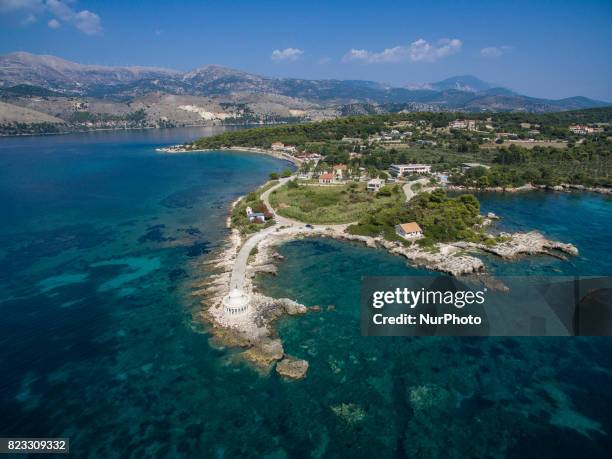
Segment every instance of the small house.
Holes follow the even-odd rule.
[[[248,217],[250,222],[253,223],[265,223],[265,215],[262,213],[251,213]]]
[[[378,192],[383,185],[384,187],[384,180],[377,178],[368,181],[366,187],[367,191],[376,192]]]
[[[263,213],[254,213],[251,207],[247,207],[246,210],[246,215],[249,220],[249,222],[254,223],[265,223],[266,219],[266,215]]]
[[[334,183],[335,179],[335,175],[331,173],[327,172],[322,174],[318,177],[318,180],[320,184],[330,184]]]
[[[418,223],[414,222],[405,223],[401,224],[395,226],[395,230],[397,234],[401,237],[405,239],[415,239],[419,238],[423,236],[423,232]]]
[[[344,164],[338,164],[333,166],[333,173],[336,179],[340,181],[346,179],[348,170],[347,166]]]

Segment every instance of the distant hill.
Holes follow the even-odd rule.
[[[485,91],[493,88],[496,86],[471,75],[464,75],[462,76],[455,76],[435,83],[431,83],[431,89],[442,91],[449,90],[456,90],[460,91],[473,92],[475,93]]]
[[[79,92],[83,89],[97,84],[114,85],[149,78],[171,78],[181,73],[173,70],[144,67],[110,67],[94,65],[84,65],[68,61],[55,56],[45,55],[37,55],[25,52],[17,52],[0,56],[0,81],[3,86],[12,86],[22,84],[27,84],[45,87],[52,89]]]
[[[468,75],[456,76],[434,83],[396,87],[373,81],[327,79],[323,80],[266,77],[216,65],[208,65],[186,72],[162,68],[131,66],[117,67],[79,64],[54,56],[18,52],[0,56],[0,98],[11,106],[19,106],[67,121],[80,119],[100,128],[108,128],[126,123],[131,113],[138,110],[146,111],[146,124],[162,126],[204,124],[211,122],[259,122],[263,123],[326,119],[351,114],[392,111],[455,111],[478,112],[497,111],[538,113],[608,106],[609,103],[578,96],[557,100],[528,97]],[[4,120],[10,123],[10,112]]]

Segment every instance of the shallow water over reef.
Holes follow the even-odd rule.
[[[189,294],[190,280],[206,275],[199,263],[219,247],[226,234],[224,224],[230,202],[263,182],[269,172],[282,170],[286,164],[265,156],[224,152],[186,155],[158,155],[152,150],[158,145],[179,143],[213,131],[179,129],[74,135],[0,140],[0,337],[0,436],[68,436],[74,457],[448,457],[451,450],[459,456],[483,457],[500,454],[518,457],[606,457],[610,450],[612,346],[609,339],[441,339],[361,338],[357,308],[353,306],[362,274],[417,274],[401,259],[379,251],[330,240],[298,240],[282,246],[279,276],[259,279],[262,290],[324,307],[322,312],[283,320],[279,327],[287,352],[311,361],[307,379],[287,384],[273,374],[265,377],[232,360],[232,351],[210,347],[206,331],[192,321],[190,311],[199,305]],[[577,266],[609,269],[593,262],[596,254],[611,255],[599,232],[584,241],[558,236],[577,244],[588,261],[572,260]],[[594,200],[593,211],[568,206],[576,221],[597,223],[611,210]],[[565,269],[562,261],[544,259],[521,261],[529,269]],[[504,208],[490,206],[510,224],[513,207]],[[502,270],[518,267],[499,262]]]

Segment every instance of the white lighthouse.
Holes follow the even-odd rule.
[[[223,299],[223,303],[225,314],[232,316],[242,315],[246,313],[248,309],[248,305],[249,301],[247,296],[239,289],[235,288],[230,293],[230,294]]]

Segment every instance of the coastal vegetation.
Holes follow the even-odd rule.
[[[230,217],[232,227],[238,230],[243,237],[256,232],[262,229],[273,225],[275,221],[271,218],[264,223],[258,223],[250,222],[246,213],[246,208],[250,206],[254,213],[264,213],[269,212],[261,198],[261,194],[276,184],[277,180],[270,180],[261,187],[240,199],[233,208]]]
[[[514,145],[508,148],[502,147],[497,151],[490,169],[479,167],[473,168],[463,173],[456,173],[450,176],[450,180],[452,184],[484,188],[489,187],[518,187],[528,183],[552,186],[563,183],[580,184],[590,186],[612,186],[612,142],[606,139],[596,138],[590,139],[566,149],[538,147],[529,149]]]
[[[419,245],[432,245],[438,242],[450,242],[461,241],[495,243],[494,239],[486,235],[480,225],[482,221],[479,202],[475,196],[469,194],[465,194],[455,197],[449,197],[444,190],[437,189],[431,192],[423,192],[412,198],[408,204],[398,203],[394,205],[376,209],[376,211],[363,215],[357,224],[349,226],[348,232],[352,234],[376,237],[381,236],[388,240],[409,243],[395,233],[395,226],[406,222],[415,221],[423,228],[424,237],[418,240]]]
[[[391,164],[422,163],[431,164],[433,172],[450,172],[452,183],[486,188],[491,186],[514,187],[531,183],[535,185],[579,184],[589,186],[612,186],[612,108],[593,109],[544,114],[512,113],[486,113],[474,114],[430,112],[354,116],[319,122],[239,130],[197,140],[187,148],[210,149],[233,146],[269,148],[274,141],[294,146],[298,152],[321,154],[322,159],[317,167],[322,170],[334,164],[346,164],[350,172],[365,170],[373,177],[384,173]],[[598,128],[589,135],[575,133],[568,128],[575,123],[589,123]],[[451,129],[449,123],[467,116],[476,124],[473,129]],[[487,170],[473,170],[464,175],[460,165],[467,162],[480,163],[491,167]]]
[[[198,148],[216,148],[233,146],[268,147],[274,142],[278,141],[304,148],[311,144],[321,142],[329,149],[333,150],[333,142],[348,137],[365,139],[369,136],[383,130],[391,124],[406,122],[420,123],[434,128],[444,128],[452,121],[458,118],[468,118],[489,123],[498,131],[509,131],[516,132],[518,137],[529,130],[520,124],[539,124],[542,138],[548,138],[560,135],[564,138],[573,137],[566,128],[573,123],[612,123],[612,107],[607,107],[545,114],[515,113],[489,113],[431,112],[421,112],[386,114],[366,116],[352,116],[312,123],[304,123],[231,131],[216,136],[199,138],[192,145]],[[340,145],[335,146],[338,151],[351,151],[351,144],[345,144],[343,149]],[[467,141],[471,136],[458,132],[459,140]]]
[[[279,215],[312,224],[337,224],[355,222],[363,215],[403,202],[404,196],[399,186],[389,187],[389,193],[384,192],[376,194],[366,191],[364,184],[360,183],[333,186],[299,185],[297,181],[290,181],[270,194],[270,203]]]

